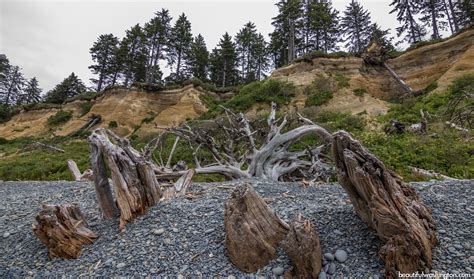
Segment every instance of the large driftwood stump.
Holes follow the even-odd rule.
[[[431,209],[421,202],[418,195],[414,189],[403,182],[401,178],[386,168],[382,162],[367,150],[357,141],[353,140],[347,132],[341,131],[334,134],[333,150],[340,183],[348,194],[356,212],[364,222],[377,232],[378,237],[385,243],[379,253],[386,265],[386,274],[388,278],[396,278],[398,272],[407,273],[421,271],[432,266],[432,249],[437,243],[434,222],[431,215]]]
[[[94,130],[88,140],[91,147],[90,159],[93,168],[94,180],[100,203],[103,211],[106,207],[108,212],[113,215],[114,207],[111,203],[111,199],[112,195],[106,174],[105,164],[107,164],[112,179],[117,205],[120,211],[120,229],[124,229],[126,223],[139,215],[144,214],[146,208],[150,207],[159,202],[161,195],[160,187],[154,172],[157,167],[131,146],[127,139],[120,138],[110,131],[101,128]],[[112,143],[109,139],[109,136],[113,138],[116,144]]]
[[[322,265],[322,254],[318,232],[308,219],[305,219],[302,215],[298,214],[293,221],[288,234],[282,244],[283,248],[293,263],[293,270],[288,274],[290,278],[299,278],[303,279],[310,278],[318,278]]]
[[[48,253],[50,258],[59,257],[68,259],[80,257],[82,249],[82,245],[87,244],[92,244],[97,237],[97,235],[87,227],[87,223],[78,206],[76,205],[65,204],[63,205],[43,205],[43,209],[36,217],[37,224],[33,224],[33,231],[42,243],[48,247]]]
[[[251,185],[246,184],[237,187],[232,194],[231,198],[225,202],[225,212],[224,223],[226,235],[225,244],[229,258],[236,267],[245,272],[254,272],[265,265],[276,256],[276,250],[278,245],[288,232],[289,226],[276,215],[268,206],[265,202],[255,191]]]

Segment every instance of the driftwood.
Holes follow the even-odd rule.
[[[274,181],[282,180],[289,177],[293,180],[305,179],[310,180],[326,180],[332,175],[332,168],[325,161],[324,149],[331,143],[331,134],[321,127],[300,115],[298,119],[303,125],[285,132],[284,131],[288,123],[286,116],[282,120],[276,119],[276,105],[272,103],[272,109],[267,121],[267,130],[265,135],[256,136],[265,129],[254,129],[252,124],[243,113],[236,113],[223,107],[226,117],[222,122],[216,121],[218,129],[226,140],[217,140],[209,130],[193,128],[185,124],[179,127],[166,128],[162,127],[166,132],[174,135],[188,142],[193,149],[194,160],[197,174],[220,174],[230,179],[237,179],[254,177]],[[292,145],[305,135],[316,135],[323,140],[323,145],[314,147],[308,147],[304,150],[290,151]],[[161,167],[157,174],[161,178],[181,177],[185,171],[170,170],[166,165]],[[205,149],[214,161],[204,165],[198,157],[199,149]]]
[[[421,202],[415,190],[403,182],[401,178],[386,168],[382,162],[368,151],[358,142],[352,139],[348,133],[341,131],[334,134],[333,149],[339,182],[348,194],[356,212],[359,216],[368,226],[376,231],[378,236],[384,243],[379,254],[385,262],[387,278],[397,278],[397,272],[410,273],[423,270],[432,266],[432,249],[437,243],[434,222],[431,215],[431,209]]]
[[[37,224],[33,224],[33,231],[40,241],[48,247],[48,253],[50,258],[59,257],[69,259],[76,258],[80,256],[82,249],[82,245],[87,244],[92,244],[97,237],[97,235],[87,227],[87,223],[78,206],[76,205],[65,204],[63,205],[43,205],[43,209],[36,217]]]
[[[50,145],[36,141],[32,145],[37,147],[49,150],[56,152],[63,153],[65,152],[64,149],[63,149]]]
[[[120,229],[124,229],[125,224],[137,216],[143,214],[147,208],[153,206],[160,200],[161,194],[160,187],[154,172],[155,166],[152,161],[148,160],[139,152],[129,145],[128,140],[119,137],[110,131],[105,129],[100,128],[93,131],[88,139],[91,149],[91,163],[93,167],[94,179],[96,188],[105,192],[97,195],[106,197],[98,199],[102,209],[107,208],[113,212],[110,198],[112,197],[105,169],[106,163],[111,174],[117,205],[120,211]],[[117,144],[112,143],[109,139],[109,135],[114,140]]]
[[[70,160],[67,160],[68,167],[76,182],[77,181],[92,181],[93,179],[93,174],[91,169],[88,169],[83,172],[85,173],[81,173],[77,165],[74,160],[68,159]]]
[[[318,232],[308,219],[305,219],[302,215],[298,214],[293,221],[286,239],[282,243],[283,248],[293,264],[293,270],[284,275],[285,277],[306,279],[307,278],[318,278],[322,265],[322,252]]]
[[[163,192],[162,199],[166,199],[165,200],[183,196],[185,195],[189,186],[191,185],[192,179],[195,173],[194,169],[192,169],[187,171],[184,175],[177,180],[174,185]]]
[[[409,166],[409,169],[413,171],[415,173],[423,176],[429,178],[441,179],[446,180],[456,180],[456,178],[450,177],[433,171]]]
[[[255,191],[251,185],[245,184],[237,187],[232,194],[231,198],[225,202],[225,210],[224,223],[226,235],[225,242],[227,253],[231,261],[236,267],[245,272],[254,272],[265,265],[276,256],[276,250],[278,245],[288,232],[289,226],[276,215],[268,206],[265,202]]]

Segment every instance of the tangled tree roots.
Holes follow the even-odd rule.
[[[276,250],[278,245],[288,232],[289,226],[275,214],[249,184],[245,184],[237,187],[232,194],[231,198],[225,202],[225,212],[224,223],[226,235],[225,244],[229,258],[234,265],[244,272],[254,272],[265,265],[276,256]]]
[[[87,223],[78,206],[76,205],[65,204],[63,205],[43,205],[43,209],[36,217],[37,224],[33,224],[33,231],[40,241],[48,247],[48,253],[50,258],[59,257],[68,259],[80,257],[83,244],[92,244],[98,236],[87,227]]]
[[[431,210],[421,202],[415,190],[405,183],[395,174],[387,169],[381,161],[365,149],[359,142],[352,139],[348,133],[341,131],[334,134],[333,148],[339,181],[348,194],[356,212],[364,222],[377,232],[378,237],[385,243],[380,251],[380,255],[385,262],[386,268],[386,274],[388,278],[396,278],[397,272],[408,273],[423,270],[432,266],[432,249],[437,243],[434,221],[431,216]]]
[[[308,219],[299,214],[295,218],[292,223],[288,235],[282,244],[286,254],[289,256],[293,264],[293,270],[284,275],[292,278],[299,278],[303,279],[310,278],[317,278],[321,270],[322,264],[322,254],[319,236],[318,232]]]

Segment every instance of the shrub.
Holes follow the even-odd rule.
[[[67,103],[78,100],[89,101],[90,101],[96,98],[96,97],[100,95],[98,93],[93,91],[89,91],[70,98],[67,98],[65,101],[65,103]]]
[[[357,115],[352,115],[349,113],[333,112],[327,111],[323,111],[325,112],[321,112],[314,117],[315,122],[320,124],[332,131],[340,130],[344,130],[352,132],[359,131],[363,131],[365,124],[364,120],[361,116]]]
[[[163,85],[159,84],[155,84],[139,82],[134,82],[133,84],[132,82],[131,88],[135,88],[141,90],[149,92],[157,92],[161,91],[165,89]]]
[[[11,111],[10,107],[6,106],[7,105],[0,104],[0,123],[6,122],[7,121],[11,119],[12,112]]]
[[[357,88],[353,90],[354,94],[357,96],[363,96],[366,92],[367,94],[367,89],[365,88]]]
[[[333,96],[332,92],[328,91],[322,91],[309,96],[306,101],[305,104],[306,107],[311,106],[319,106],[326,103],[331,99],[333,98]]]
[[[91,110],[92,106],[93,105],[89,102],[85,102],[87,103],[82,103],[79,105],[80,115],[81,116],[85,115],[86,114]]]
[[[432,82],[423,90],[424,95],[425,94],[426,94],[433,91],[434,90],[438,87],[438,85],[436,81]]]
[[[68,122],[72,117],[72,113],[69,111],[58,111],[56,114],[48,118],[47,122],[49,126],[55,126]]]
[[[112,129],[113,128],[117,128],[118,126],[118,125],[117,121],[110,121],[108,124],[108,128]]]
[[[337,83],[340,88],[350,87],[349,86],[349,78],[346,77],[341,74],[337,73],[334,77],[334,79]]]
[[[6,139],[2,137],[0,137],[0,145],[3,144],[7,144],[9,141]]]
[[[346,52],[341,51],[332,53],[324,53],[323,51],[317,50],[312,52],[303,55],[303,56],[296,59],[292,62],[295,63],[303,62],[312,63],[313,58],[314,59],[323,57],[326,58],[338,58],[347,57],[351,56],[351,54]]]

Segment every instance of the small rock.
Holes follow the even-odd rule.
[[[330,253],[325,253],[324,256],[325,259],[329,261],[333,261],[334,259],[334,255]]]
[[[166,231],[162,228],[157,229],[153,230],[153,234],[158,235],[160,235],[164,233]]]
[[[163,241],[164,243],[168,245],[172,243],[172,240],[169,238],[165,238]]]
[[[5,232],[3,235],[3,238],[7,238],[11,235],[10,234],[9,232]]]
[[[276,267],[272,269],[272,271],[275,276],[279,276],[283,275],[284,271],[284,268],[282,267]]]
[[[339,236],[343,235],[343,233],[339,230],[337,229],[333,231],[333,233]]]
[[[447,231],[440,229],[442,230],[438,230],[439,233],[441,234],[445,234],[446,232]]]
[[[171,230],[175,233],[178,233],[180,231],[176,228],[174,228]]]
[[[181,274],[180,274],[176,277],[179,279],[184,279],[185,277]]]
[[[470,256],[469,258],[469,262],[474,263],[474,256]]]
[[[323,271],[319,273],[318,279],[327,279],[327,276],[325,272]]]
[[[348,257],[347,252],[343,250],[337,250],[335,254],[335,257],[338,262],[342,263],[346,261]]]
[[[448,249],[449,252],[454,253],[456,252],[456,249],[452,246],[451,245]]]
[[[233,275],[230,275],[226,278],[229,279],[235,279],[237,278]]]
[[[209,229],[204,232],[207,234],[214,232],[214,229]]]
[[[118,263],[116,266],[116,268],[122,268],[126,266],[126,264],[124,263]]]
[[[331,275],[335,273],[336,271],[336,267],[335,263],[331,263],[329,266],[327,273]]]
[[[464,248],[462,246],[458,244],[455,244],[453,245],[456,249],[461,250]]]

